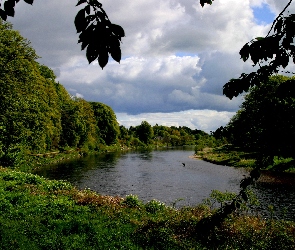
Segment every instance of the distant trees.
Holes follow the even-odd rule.
[[[165,147],[172,146],[195,145],[200,136],[209,135],[203,131],[197,129],[193,130],[187,127],[180,127],[171,126],[171,127],[155,124],[157,125],[152,126],[146,121],[142,121],[141,125],[135,126],[131,126],[130,128],[126,128],[121,125],[120,130],[119,141],[121,145],[136,147],[151,146],[160,146]]]
[[[136,134],[139,140],[145,144],[149,144],[150,143],[152,139],[154,134],[152,126],[146,121],[142,121],[142,123],[138,126],[136,128]]]

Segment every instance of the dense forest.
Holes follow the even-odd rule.
[[[294,77],[291,78],[286,76],[277,75],[269,78],[268,81],[252,88],[250,90],[245,96],[245,99],[241,106],[240,110],[234,115],[226,126],[218,128],[213,134],[218,138],[225,137],[232,143],[240,147],[241,147],[262,152],[268,152],[275,155],[290,156],[293,154],[295,134],[294,129],[295,100],[293,96],[294,94]]]
[[[21,36],[18,31],[13,30],[11,24],[0,21],[0,101],[0,162],[1,166],[17,165],[21,163],[24,155],[66,150],[71,147],[85,152],[92,151],[99,151],[106,146],[115,145],[122,148],[154,146],[169,146],[194,145],[196,141],[211,136],[200,130],[193,130],[187,127],[170,127],[157,125],[151,126],[147,121],[143,121],[140,125],[128,128],[118,124],[114,111],[107,105],[97,102],[89,102],[81,98],[71,96],[63,86],[57,81],[53,70],[44,65],[40,65],[37,61],[38,57],[34,49],[30,46],[30,42]]]
[[[264,158],[264,167],[273,164],[274,157],[294,159],[295,135],[295,105],[294,92],[295,94],[294,84],[295,78],[279,75],[275,75],[259,85],[253,87],[246,93],[244,101],[237,113],[233,116],[228,124],[224,127],[220,127],[213,133],[214,137],[220,139],[224,138],[234,146],[246,151],[256,152],[257,156],[257,160]],[[284,167],[283,165],[281,170],[285,170]]]

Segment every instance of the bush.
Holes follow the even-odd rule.
[[[165,208],[166,208],[165,204],[159,201],[155,200],[153,200],[149,201],[149,202],[145,204],[145,208],[147,212],[151,213],[155,213],[159,211],[161,211]]]
[[[139,199],[137,195],[134,195],[130,194],[129,196],[128,194],[123,202],[123,204],[127,205],[129,207],[133,208],[137,208],[142,206],[142,202]]]

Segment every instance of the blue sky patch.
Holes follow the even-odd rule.
[[[260,7],[255,7],[251,8],[253,9],[254,16],[257,24],[268,24],[273,22],[275,18],[275,14],[271,12],[271,11],[268,5],[266,4],[264,4]]]

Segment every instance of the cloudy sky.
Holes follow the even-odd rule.
[[[121,0],[101,1],[111,21],[122,26],[126,34],[122,41],[123,58],[120,64],[112,61],[102,70],[96,62],[89,65],[85,56],[85,51],[81,51],[73,20],[81,7],[75,7],[76,0],[35,0],[33,6],[26,4],[21,0],[17,5],[15,18],[8,19],[23,36],[29,39],[40,57],[39,61],[53,69],[58,77],[57,79],[73,95],[83,98],[88,101],[100,101],[113,108],[120,124],[127,126],[138,125],[145,119],[152,125],[157,124],[172,126],[187,126],[193,129],[201,129],[207,132],[213,131],[221,125],[225,125],[237,110],[242,101],[242,96],[230,100],[222,95],[222,87],[229,79],[237,77],[243,72],[250,72],[252,68],[251,63],[243,63],[238,52],[242,46],[253,38],[266,35],[276,14],[280,12],[289,0],[242,0],[215,0],[211,6],[200,7],[199,0]]]

